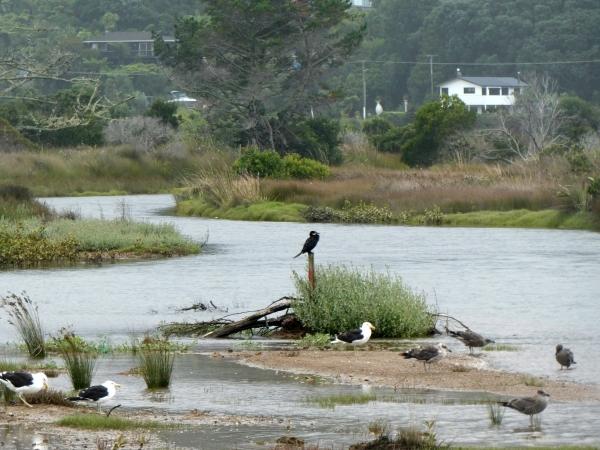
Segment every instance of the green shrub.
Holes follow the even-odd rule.
[[[281,175],[283,168],[283,163],[279,154],[272,150],[261,150],[255,147],[250,147],[242,149],[242,153],[239,159],[234,164],[235,171],[241,174],[248,174],[261,177],[277,177]]]
[[[347,200],[341,210],[337,210],[329,207],[310,206],[304,210],[303,215],[306,221],[310,222],[333,223],[365,223],[369,224],[386,223],[391,223],[394,219],[392,212],[387,206],[380,207],[373,204],[368,204],[364,202],[360,202],[354,205]]]
[[[316,267],[316,288],[312,290],[307,280],[294,272],[294,279],[299,300],[294,302],[294,311],[307,329],[313,332],[332,334],[359,326],[366,321],[373,323],[376,328],[376,335],[381,337],[406,338],[422,336],[431,331],[433,322],[423,295],[415,293],[403,283],[399,277],[373,271],[363,272],[353,268],[329,265]]]
[[[442,225],[444,218],[444,214],[441,210],[439,206],[435,205],[430,209],[425,209],[423,215],[423,223],[426,225]]]
[[[328,166],[312,159],[302,157],[297,154],[289,154],[284,156],[283,161],[282,159],[283,165],[282,171],[285,178],[307,179],[322,179],[329,176],[331,172]]]
[[[339,136],[340,132],[340,126],[337,121],[330,119],[321,117],[312,119],[297,121],[290,126],[291,130],[291,134],[289,137],[289,150],[308,158],[314,159],[326,164],[335,165],[342,163],[342,155]]]
[[[375,117],[367,119],[363,122],[362,129],[372,143],[375,144],[372,139],[378,136],[382,136],[394,127],[389,121],[379,117]]]

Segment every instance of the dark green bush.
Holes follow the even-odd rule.
[[[287,178],[306,179],[322,179],[330,175],[330,170],[328,166],[312,159],[302,157],[297,154],[289,154],[283,157],[283,177]]]
[[[234,164],[234,170],[241,174],[249,174],[262,177],[277,177],[282,174],[283,166],[283,162],[279,154],[272,150],[261,150],[255,147],[249,147],[242,150],[242,154]]]
[[[29,202],[33,200],[33,196],[30,190],[26,187],[18,185],[4,185],[0,187],[0,198],[7,200],[14,200],[22,202]]]
[[[288,149],[305,157],[317,160],[325,164],[336,165],[342,163],[342,156],[339,136],[340,130],[340,126],[338,121],[323,117],[298,121],[290,125],[291,134],[289,138],[289,144]]]
[[[367,136],[370,140],[376,136],[380,136],[386,133],[394,127],[388,120],[378,117],[374,117],[367,119],[363,122],[362,130]]]
[[[177,104],[173,102],[169,102],[158,99],[159,100],[154,101],[148,110],[145,115],[150,117],[154,117],[159,119],[165,124],[170,125],[174,128],[177,128],[179,126],[180,120],[177,116]]]
[[[424,336],[432,330],[433,322],[423,295],[415,293],[403,283],[401,279],[388,273],[378,273],[374,271],[361,272],[357,269],[332,265],[316,267],[316,287],[314,291],[306,279],[294,272],[294,279],[299,299],[293,303],[294,311],[307,329],[313,332],[334,334],[341,331],[358,327],[365,321],[371,322],[376,328],[375,334],[380,337],[405,338]]]
[[[385,206],[381,207],[363,202],[354,205],[347,200],[342,208],[338,210],[329,207],[311,206],[305,209],[303,213],[304,218],[309,222],[340,223],[363,223],[367,224],[390,223],[394,220],[394,216],[389,208]]]

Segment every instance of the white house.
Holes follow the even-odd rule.
[[[457,77],[439,85],[439,94],[452,96],[455,95],[467,105],[469,109],[475,109],[479,113],[491,107],[509,107],[515,104],[515,98],[527,84],[514,77],[472,77],[464,76],[457,70]]]
[[[356,7],[365,8],[371,8],[372,6],[372,0],[352,0],[352,5]]]

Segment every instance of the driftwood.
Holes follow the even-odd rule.
[[[207,333],[202,336],[204,338],[216,338],[225,337],[247,329],[269,326],[281,326],[281,318],[271,319],[267,319],[267,316],[273,313],[289,309],[292,303],[292,298],[288,297],[283,297],[267,307],[254,312],[240,320],[224,325],[219,328]]]

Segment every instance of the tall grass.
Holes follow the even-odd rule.
[[[200,170],[193,176],[188,178],[186,182],[187,186],[187,195],[192,198],[196,197],[200,198],[212,206],[221,207],[230,207],[246,203],[254,203],[265,199],[261,194],[259,178],[252,175],[239,175],[231,169],[227,168],[225,169],[206,169]]]
[[[316,267],[316,287],[313,291],[306,278],[294,272],[294,279],[299,300],[294,302],[294,311],[306,327],[313,332],[334,334],[341,331],[359,327],[365,321],[371,322],[376,328],[375,335],[383,337],[406,338],[422,336],[431,331],[433,324],[424,295],[414,292],[402,282],[401,278],[387,273],[378,273],[373,270],[362,272],[357,269],[344,266],[329,265]]]
[[[169,426],[155,421],[145,421],[128,419],[115,416],[111,416],[107,417],[103,415],[91,414],[76,414],[61,418],[57,423],[60,426],[90,430],[128,430],[151,429],[156,429],[169,428]]]
[[[148,389],[168,388],[171,382],[174,362],[174,354],[167,342],[162,341],[142,346],[138,354],[138,358],[140,366],[140,370]]]
[[[64,360],[65,366],[73,387],[73,389],[77,390],[86,388],[90,386],[94,372],[98,354],[94,348],[89,346],[82,338],[71,333],[66,332],[60,339],[55,339],[59,352]]]
[[[497,426],[502,424],[503,419],[505,411],[504,407],[497,403],[489,403],[487,408],[488,412],[488,416],[490,420],[491,425]]]
[[[38,308],[25,292],[20,295],[12,293],[4,297],[0,297],[0,306],[8,313],[9,319],[9,323],[15,327],[20,337],[23,341],[31,358],[44,358],[46,355],[46,345],[43,328],[38,313]]]

